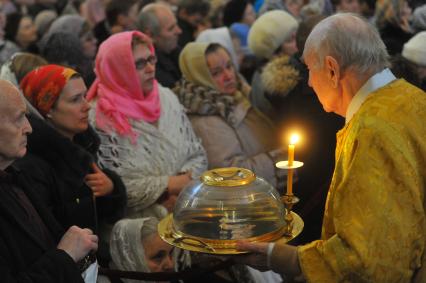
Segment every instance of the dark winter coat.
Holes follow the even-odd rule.
[[[169,54],[162,52],[157,49],[156,53],[157,59],[156,70],[156,74],[155,76],[160,84],[165,87],[172,88],[175,86],[176,82],[180,80],[182,76],[181,72],[179,68],[178,60],[180,52],[180,50],[178,47]]]
[[[46,186],[47,190],[39,193],[52,210],[55,216],[65,229],[73,225],[97,231],[97,223],[99,219],[109,219],[112,223],[123,217],[126,198],[124,185],[119,177],[113,171],[103,170],[114,183],[114,192],[108,196],[97,198],[95,204],[93,194],[90,188],[85,184],[84,179],[86,175],[92,173],[91,165],[95,161],[95,154],[99,146],[99,138],[90,127],[86,132],[75,137],[74,142],[63,136],[43,120],[32,115],[28,118],[34,131],[28,138],[28,154],[16,163],[25,171],[28,172],[35,182],[55,184],[55,186]]]
[[[308,73],[306,68],[299,60],[282,56],[273,60],[263,68],[262,79],[265,89],[265,95],[277,113],[276,122],[284,133],[291,129],[298,129],[302,137],[302,143],[297,147],[295,159],[304,162],[304,166],[297,171],[299,179],[294,186],[294,191],[301,201],[295,206],[295,210],[300,213],[305,222],[305,228],[301,240],[314,240],[320,237],[323,213],[326,198],[334,167],[334,154],[336,142],[336,132],[345,125],[343,118],[332,113],[326,113],[314,92],[308,85]]]
[[[84,282],[81,276],[76,264],[70,256],[65,252],[56,248],[56,246],[65,232],[50,212],[44,205],[38,195],[38,190],[43,189],[41,184],[35,184],[21,173],[13,170],[14,180],[13,184],[22,189],[32,205],[49,231],[51,236],[55,243],[49,246],[47,243],[35,235],[27,224],[28,220],[22,218],[23,214],[22,208],[16,203],[9,201],[7,196],[10,186],[4,178],[0,178],[0,264],[1,282],[6,283],[18,282],[27,283],[75,283]]]

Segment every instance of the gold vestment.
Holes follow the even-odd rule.
[[[391,83],[371,93],[351,120],[337,135],[336,158],[335,169],[327,200],[322,231],[322,239],[299,247],[298,252],[301,269],[308,282],[373,282],[377,283],[404,282],[412,282],[414,273],[422,264],[426,238],[426,227],[424,194],[426,182],[426,93],[402,80],[396,80]]]

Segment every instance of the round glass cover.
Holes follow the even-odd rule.
[[[175,206],[173,216],[173,229],[183,236],[211,240],[236,240],[260,237],[270,233],[275,235],[285,227],[284,214],[284,207],[277,191],[263,179],[255,176],[250,170],[239,168],[221,168],[205,172],[199,181],[193,182],[180,193]]]

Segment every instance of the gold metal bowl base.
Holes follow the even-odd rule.
[[[222,255],[227,254],[227,255],[247,253],[248,252],[236,250],[236,246],[237,240],[217,240],[191,236],[192,235],[187,235],[175,229],[173,223],[173,214],[170,214],[158,224],[158,231],[161,238],[166,242],[181,249],[197,252]],[[271,242],[279,240],[281,242],[287,242],[298,236],[303,230],[304,223],[300,216],[293,212],[291,212],[293,217],[293,227],[291,235],[284,235],[286,228],[285,226],[275,231],[255,237],[243,239],[250,242]]]

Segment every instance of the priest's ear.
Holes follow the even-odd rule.
[[[330,56],[326,56],[325,59],[325,68],[327,73],[327,77],[331,82],[333,87],[336,89],[341,78],[341,75],[340,66],[336,59],[334,57]]]

